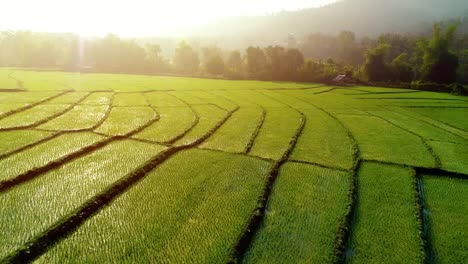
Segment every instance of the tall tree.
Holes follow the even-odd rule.
[[[249,47],[246,51],[247,69],[249,76],[249,77],[257,79],[268,79],[268,63],[267,58],[265,54],[261,48],[257,47]]]
[[[386,81],[392,78],[391,74],[391,70],[389,66],[386,62],[386,55],[391,46],[386,43],[380,43],[377,47],[371,49],[366,52],[366,60],[363,66],[363,70],[365,74],[369,81]]]
[[[421,46],[424,54],[421,70],[421,75],[423,80],[432,82],[448,84],[456,81],[457,77],[457,69],[459,65],[458,56],[450,49],[455,37],[456,25],[450,25],[443,33],[439,24],[435,24],[433,28],[433,35],[431,39],[423,45]]]
[[[174,59],[174,64],[177,70],[183,73],[188,74],[194,74],[199,71],[200,63],[199,57],[197,52],[186,42],[182,41],[176,49]]]

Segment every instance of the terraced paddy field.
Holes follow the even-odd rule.
[[[0,69],[7,87],[0,87],[0,263],[7,263],[400,263],[468,263],[468,98],[430,92],[372,87],[333,87],[319,84],[213,80],[194,78],[24,71],[12,69]]]

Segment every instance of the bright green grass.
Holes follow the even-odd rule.
[[[15,78],[21,80],[23,88],[28,90],[35,91],[46,91],[65,90],[74,89],[75,87],[68,86],[67,84],[62,81],[67,80],[72,73],[56,72],[39,72],[24,70],[26,71],[19,70],[15,70],[13,74]],[[76,81],[80,79],[75,79]]]
[[[0,232],[2,236],[2,243],[0,243],[0,258],[3,258],[27,242],[76,209],[86,201],[104,190],[111,184],[122,178],[159,152],[163,150],[163,147],[132,141],[120,141],[107,146],[82,158],[76,160],[48,173],[42,175],[24,184],[5,193],[0,193]]]
[[[33,125],[46,120],[51,117],[60,113],[61,113],[71,106],[66,104],[61,105],[57,104],[53,104],[49,105],[39,105],[29,109],[1,119],[0,120],[0,128],[7,128],[20,127],[24,126]]]
[[[148,105],[144,95],[141,93],[118,93],[114,95],[113,103],[111,103],[115,106],[144,106]]]
[[[277,100],[274,98],[267,96],[264,94],[258,91],[239,91],[240,94],[251,101],[252,101],[261,106],[267,108],[285,107],[286,105],[279,100]]]
[[[286,108],[272,108],[266,109],[266,115],[264,123],[259,133],[249,154],[256,156],[277,160],[281,158],[288,149],[290,141],[295,135],[301,123],[301,115],[296,111],[294,109],[285,107]]]
[[[9,103],[5,104],[0,104],[0,117],[4,114],[8,113],[15,110],[23,107],[27,105],[28,104],[14,104]]]
[[[296,145],[290,157],[293,160],[305,161],[332,167],[338,167],[344,169],[351,169],[355,163],[354,158],[354,154],[355,150],[351,141],[345,130],[338,121],[331,117],[321,110],[309,108],[301,111],[305,114],[307,120],[303,132]]]
[[[65,134],[41,144],[4,159],[0,160],[0,167],[3,168],[0,172],[0,181],[1,181],[13,178],[30,170],[46,165],[52,161],[57,160],[84,147],[91,145],[104,138],[103,137],[92,133],[75,133],[71,134]]]
[[[70,92],[64,94],[45,103],[48,104],[72,104],[77,102],[86,96],[90,94],[86,92]]]
[[[80,104],[85,105],[110,105],[113,95],[113,93],[109,92],[95,92],[97,93],[93,93],[81,102]]]
[[[425,167],[435,167],[435,159],[431,155],[429,151],[418,137],[391,124],[379,118],[371,116],[360,116],[338,115],[339,118],[351,132],[356,139],[361,153],[361,157],[365,159],[372,160],[390,162]]]
[[[314,106],[309,103],[294,97],[290,95],[285,95],[285,94],[278,91],[258,91],[260,92],[266,96],[281,102],[292,107],[302,109],[315,108]]]
[[[349,96],[359,99],[371,99],[369,98],[378,99],[393,99],[391,100],[400,99],[404,100],[409,99],[446,99],[460,101],[468,101],[465,97],[457,96],[443,93],[429,92],[419,92],[413,93],[405,92],[406,90],[402,90],[401,89],[402,93],[395,94],[391,93],[383,94],[373,94],[357,95]]]
[[[318,106],[324,108],[334,107],[335,108],[346,108],[350,106],[344,104],[343,100],[353,100],[350,98],[336,94],[331,94],[327,93],[321,94],[315,94],[313,90],[293,90],[291,91],[277,91],[284,96],[288,96],[305,101],[313,105]]]
[[[262,113],[262,109],[258,108],[245,108],[239,110],[233,114],[223,126],[218,130],[206,141],[200,146],[203,148],[220,150],[237,153],[241,153],[245,152],[246,148],[249,143],[261,120]]]
[[[9,77],[9,73],[10,75],[13,71],[13,70],[5,68],[6,69],[0,69],[0,90],[3,89],[13,89],[18,88],[18,84],[17,81]]]
[[[405,128],[412,132],[421,136],[425,139],[444,141],[459,143],[464,143],[468,144],[468,140],[467,140],[462,137],[451,134],[435,126],[421,121],[417,119],[394,112],[390,111],[371,111],[371,114],[381,117],[397,125]]]
[[[197,91],[197,96],[203,100],[204,101],[218,106],[224,109],[231,111],[235,109],[238,105],[232,101],[224,97],[208,91]]]
[[[165,92],[154,92],[150,93],[146,93],[145,96],[152,106],[157,107],[186,107],[187,105],[185,104],[176,97]]]
[[[48,122],[44,124],[37,127],[41,129],[52,130],[65,130],[70,131],[74,130],[87,129],[91,128],[104,118],[109,106],[89,105],[78,105],[63,115]]]
[[[344,108],[344,107],[342,108],[326,108],[326,111],[333,115],[341,114],[348,115],[369,115],[367,112],[353,108],[348,107]]]
[[[0,102],[2,103],[23,104],[29,104],[41,101],[49,97],[51,97],[58,94],[59,93],[55,91],[53,92],[15,92],[9,93],[5,92],[0,93]]]
[[[346,173],[304,164],[292,163],[286,163],[281,169],[279,177],[274,188],[269,202],[265,219],[245,259],[245,263],[332,263],[333,259],[334,241],[340,222],[346,213],[347,195],[351,175]]]
[[[169,92],[169,94],[170,94],[181,100],[186,103],[192,105],[202,104],[206,104],[208,102],[206,102],[199,97],[198,97],[196,92],[190,92],[180,91],[177,91],[173,92]]]
[[[0,131],[0,155],[13,151],[20,148],[39,141],[53,134],[50,132],[41,131],[23,130],[18,131]]]
[[[98,214],[87,221],[74,233],[40,258],[38,263],[93,263],[116,262],[122,263],[143,262],[158,262],[163,260],[168,263],[226,263],[230,256],[234,244],[246,226],[249,217],[257,203],[257,199],[261,192],[270,164],[264,161],[244,156],[199,150],[192,150],[179,153],[151,172],[142,180]]]
[[[359,91],[371,93],[417,93],[419,94],[421,92],[417,90],[406,89],[398,88],[374,87],[370,86],[355,86],[351,88],[350,89],[350,90],[355,91]]]
[[[468,132],[462,130],[446,124],[442,122],[436,120],[417,113],[408,108],[394,107],[387,107],[393,111],[400,113],[407,116],[413,117],[426,123],[428,123],[438,127],[448,132],[462,137],[466,139],[468,139]]]
[[[95,131],[101,133],[108,135],[124,135],[133,131],[143,126],[152,120],[156,115],[154,111],[149,107],[113,107],[109,115],[102,125],[98,127]]]
[[[468,220],[466,213],[468,210],[468,183],[466,180],[452,179],[444,177],[424,176],[423,179],[426,204],[429,214],[431,233],[431,240],[432,248],[435,253],[435,263],[447,264],[456,263],[468,263]]]
[[[468,102],[467,104],[467,108],[432,108],[434,109],[428,108],[411,108],[410,110],[416,112],[425,116],[436,120],[449,125],[463,130],[468,133]]]
[[[199,121],[197,125],[192,129],[182,138],[178,140],[175,144],[178,145],[182,145],[189,144],[195,141],[206,134],[216,126],[226,116],[227,112],[215,106],[209,105],[196,105],[192,108],[194,108],[199,117]]]
[[[372,163],[363,163],[358,175],[358,202],[349,254],[350,263],[374,263],[378,264],[389,263],[422,263],[423,255],[417,217],[416,197],[414,183],[414,176],[409,168]]]
[[[237,106],[242,108],[251,107],[257,107],[259,106],[256,102],[245,96],[242,92],[236,91],[213,91],[212,94],[213,94],[220,97],[230,101]]]
[[[191,128],[194,123],[196,118],[192,110],[188,107],[162,107],[157,109],[158,113],[160,116],[160,120],[145,129],[139,133],[133,136],[135,138],[148,140],[156,142],[167,142],[178,136],[182,134],[186,131]]]
[[[441,162],[441,167],[446,170],[450,171],[463,173],[468,174],[468,144],[457,144],[446,142],[431,141],[427,143],[432,147],[432,148],[439,158]]]

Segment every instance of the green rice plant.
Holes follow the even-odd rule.
[[[85,105],[110,105],[113,95],[113,93],[109,92],[95,92],[97,93],[93,93],[81,102],[80,104]]]
[[[196,120],[194,113],[191,108],[187,107],[161,107],[156,110],[160,116],[160,120],[146,128],[139,133],[133,136],[133,138],[148,140],[156,142],[168,142],[177,137],[181,135],[191,128]]]
[[[323,111],[317,109],[309,108],[301,111],[305,114],[307,122],[301,135],[290,157],[293,160],[304,161],[334,167],[345,169],[351,169],[355,162],[354,157],[357,150],[348,135],[346,131],[337,120],[327,114]]]
[[[69,92],[62,95],[47,102],[45,103],[48,104],[72,104],[76,103],[85,97],[89,95],[89,93],[87,92]]]
[[[220,150],[237,153],[243,153],[246,149],[262,118],[262,109],[258,107],[259,108],[242,108],[233,114],[222,127],[218,130],[199,147],[203,148]]]
[[[270,108],[266,109],[266,115],[264,123],[257,137],[249,154],[270,159],[279,160],[287,150],[291,140],[295,135],[301,123],[302,116],[296,110],[286,107],[284,108]]]
[[[114,95],[113,103],[111,103],[115,106],[144,106],[148,105],[144,95],[141,93],[118,93]]]
[[[352,97],[359,99],[369,98],[380,99],[391,99],[389,98],[398,99],[439,99],[437,100],[445,99],[461,101],[468,101],[466,98],[459,96],[449,94],[433,92],[407,92],[413,90],[398,89],[402,92],[398,93],[387,93],[383,94],[379,93],[360,95],[352,95]],[[367,88],[359,88],[359,90],[365,89]]]
[[[102,125],[95,130],[96,132],[108,135],[124,135],[138,129],[147,124],[155,117],[156,113],[149,107],[113,107],[109,115]]]
[[[282,103],[282,100],[278,100],[274,98],[272,98],[258,91],[252,91],[254,90],[250,91],[238,91],[237,93],[241,94],[243,97],[247,98],[252,101],[261,106],[267,108],[277,108],[277,107],[281,108],[287,106],[285,103]]]
[[[299,99],[292,96],[291,95],[287,95],[278,91],[272,90],[267,90],[263,91],[259,91],[264,95],[281,102],[292,107],[302,109],[315,108],[311,104]]]
[[[59,92],[53,91],[45,91],[41,92],[24,92],[0,93],[0,103],[1,101],[3,105],[5,103],[18,104],[30,104],[38,102],[48,98],[59,94]]]
[[[112,204],[88,220],[72,234],[37,260],[38,263],[60,263],[65,261],[75,263],[130,262],[151,262],[163,260],[168,263],[226,263],[232,253],[232,247],[236,242],[238,235],[242,233],[262,191],[265,178],[270,166],[268,162],[245,156],[202,150],[191,150],[180,152],[151,172],[141,181],[115,200]]]
[[[423,176],[425,202],[428,212],[428,216],[430,224],[430,240],[434,254],[434,263],[448,264],[453,263],[466,263],[468,260],[468,219],[466,215],[468,208],[466,201],[468,201],[468,182],[465,180],[445,177],[429,176]]]
[[[438,121],[462,130],[468,133],[468,102],[465,108],[411,108],[410,110],[418,113],[427,117],[434,119]]]
[[[71,106],[66,104],[59,105],[59,104],[45,104],[43,105],[39,105],[21,112],[15,114],[4,118],[0,120],[0,129],[20,127],[31,126],[44,122],[51,118],[60,114],[67,111]]]
[[[382,93],[387,94],[398,93],[396,94],[405,93],[420,93],[420,91],[416,90],[407,89],[401,88],[390,88],[382,87],[364,86],[355,86],[349,89],[353,91],[358,91],[372,93]]]
[[[152,92],[150,93],[146,93],[145,96],[148,101],[153,106],[158,108],[163,107],[187,107],[187,105],[176,97],[166,92]]]
[[[28,105],[24,103],[22,104],[15,103],[15,104],[10,103],[4,104],[6,103],[2,103],[1,105],[0,103],[0,117],[4,116],[3,115],[11,112],[26,106]]]
[[[11,190],[0,194],[0,231],[2,235],[2,243],[0,243],[0,259],[4,258],[63,218],[71,213],[92,197],[104,191],[107,187],[125,176],[147,161],[153,156],[164,149],[165,147],[132,141],[118,141],[77,160],[66,164],[59,168],[42,175]]]
[[[338,108],[344,108],[349,107],[342,102],[342,100],[352,100],[345,97],[346,96],[341,96],[337,94],[326,94],[328,93],[320,94],[315,94],[316,88],[311,90],[290,90],[292,91],[286,90],[278,91],[278,93],[287,96],[302,100],[307,102],[313,105],[325,108],[333,107]],[[328,86],[324,89],[330,89]],[[338,101],[337,98],[341,98]]]
[[[108,110],[109,106],[81,105],[76,105],[73,109],[62,115],[44,124],[39,126],[40,129],[53,130],[71,131],[76,130],[89,129],[99,123],[105,116]]]
[[[302,164],[289,162],[282,167],[268,204],[265,219],[244,259],[244,263],[332,263],[334,258],[334,247],[335,237],[341,220],[346,213],[347,195],[351,175],[349,173]]]
[[[423,122],[431,124],[440,128],[448,132],[449,133],[457,135],[466,139],[468,139],[468,132],[446,124],[443,122],[438,121],[435,119],[427,117],[416,112],[411,110],[410,108],[392,107],[386,107],[391,110],[402,114],[408,116],[415,118]]]
[[[468,144],[457,144],[448,142],[430,141],[428,143],[432,148],[439,158],[441,163],[441,167],[448,171],[456,172],[468,174]]]
[[[448,133],[440,128],[430,124],[421,121],[415,118],[398,113],[390,111],[371,111],[370,113],[385,119],[412,132],[421,136],[425,139],[451,142],[468,144],[468,140],[458,136]]]
[[[415,193],[415,181],[411,168],[364,162],[361,167],[358,174],[358,200],[348,257],[349,263],[422,263],[424,255],[420,235]]]
[[[170,94],[176,97],[184,102],[189,104],[192,105],[202,104],[206,104],[206,102],[198,97],[197,95],[196,97],[196,93],[192,93],[184,91],[176,91],[172,92],[167,92]]]
[[[52,135],[52,133],[43,131],[25,130],[19,130],[15,131],[0,131],[0,155],[2,155],[16,150],[26,146],[33,143],[37,142]]]
[[[362,159],[389,162],[431,168],[436,166],[436,161],[427,148],[423,143],[420,138],[385,121],[377,117],[369,116],[338,115],[338,117],[352,133],[358,144]]]
[[[10,74],[13,74],[14,71],[11,69],[2,68],[4,69],[0,69],[0,89],[12,89],[19,88],[18,85],[17,81],[12,78],[10,78]]]
[[[103,139],[104,137],[91,133],[74,133],[70,134],[65,134],[28,149],[4,159],[0,159],[0,167],[3,168],[0,172],[0,181],[8,180],[25,173],[33,169],[41,167],[55,160],[57,160],[69,154],[79,150],[85,147],[93,144]]]
[[[341,114],[346,115],[369,115],[368,113],[362,110],[357,109],[349,107],[335,108],[334,107],[328,108],[327,106],[326,111],[333,115]]]
[[[227,113],[223,110],[215,106],[211,105],[196,105],[192,107],[199,116],[199,121],[196,126],[192,129],[182,138],[175,142],[176,145],[183,145],[192,143],[212,129],[225,117]]]
[[[198,97],[202,99],[204,101],[218,106],[222,108],[227,110],[232,111],[237,108],[238,105],[231,100],[227,98],[213,93],[208,91],[197,91],[196,93]]]
[[[220,97],[230,101],[234,103],[238,106],[242,108],[251,107],[258,107],[259,105],[254,101],[250,98],[246,97],[242,92],[236,91],[212,91],[212,95],[213,94]]]

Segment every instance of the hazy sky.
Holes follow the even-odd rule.
[[[165,35],[173,35],[183,28],[195,27],[224,17],[240,15],[252,15],[269,13],[284,10],[293,10],[308,7],[315,7],[336,1],[334,0],[236,0],[232,1],[222,0],[169,0],[165,1],[149,0],[7,0],[1,5],[0,20],[0,30],[8,30],[27,29],[35,31],[58,32],[75,32],[85,36],[100,35],[110,32],[129,37],[138,36]]]

